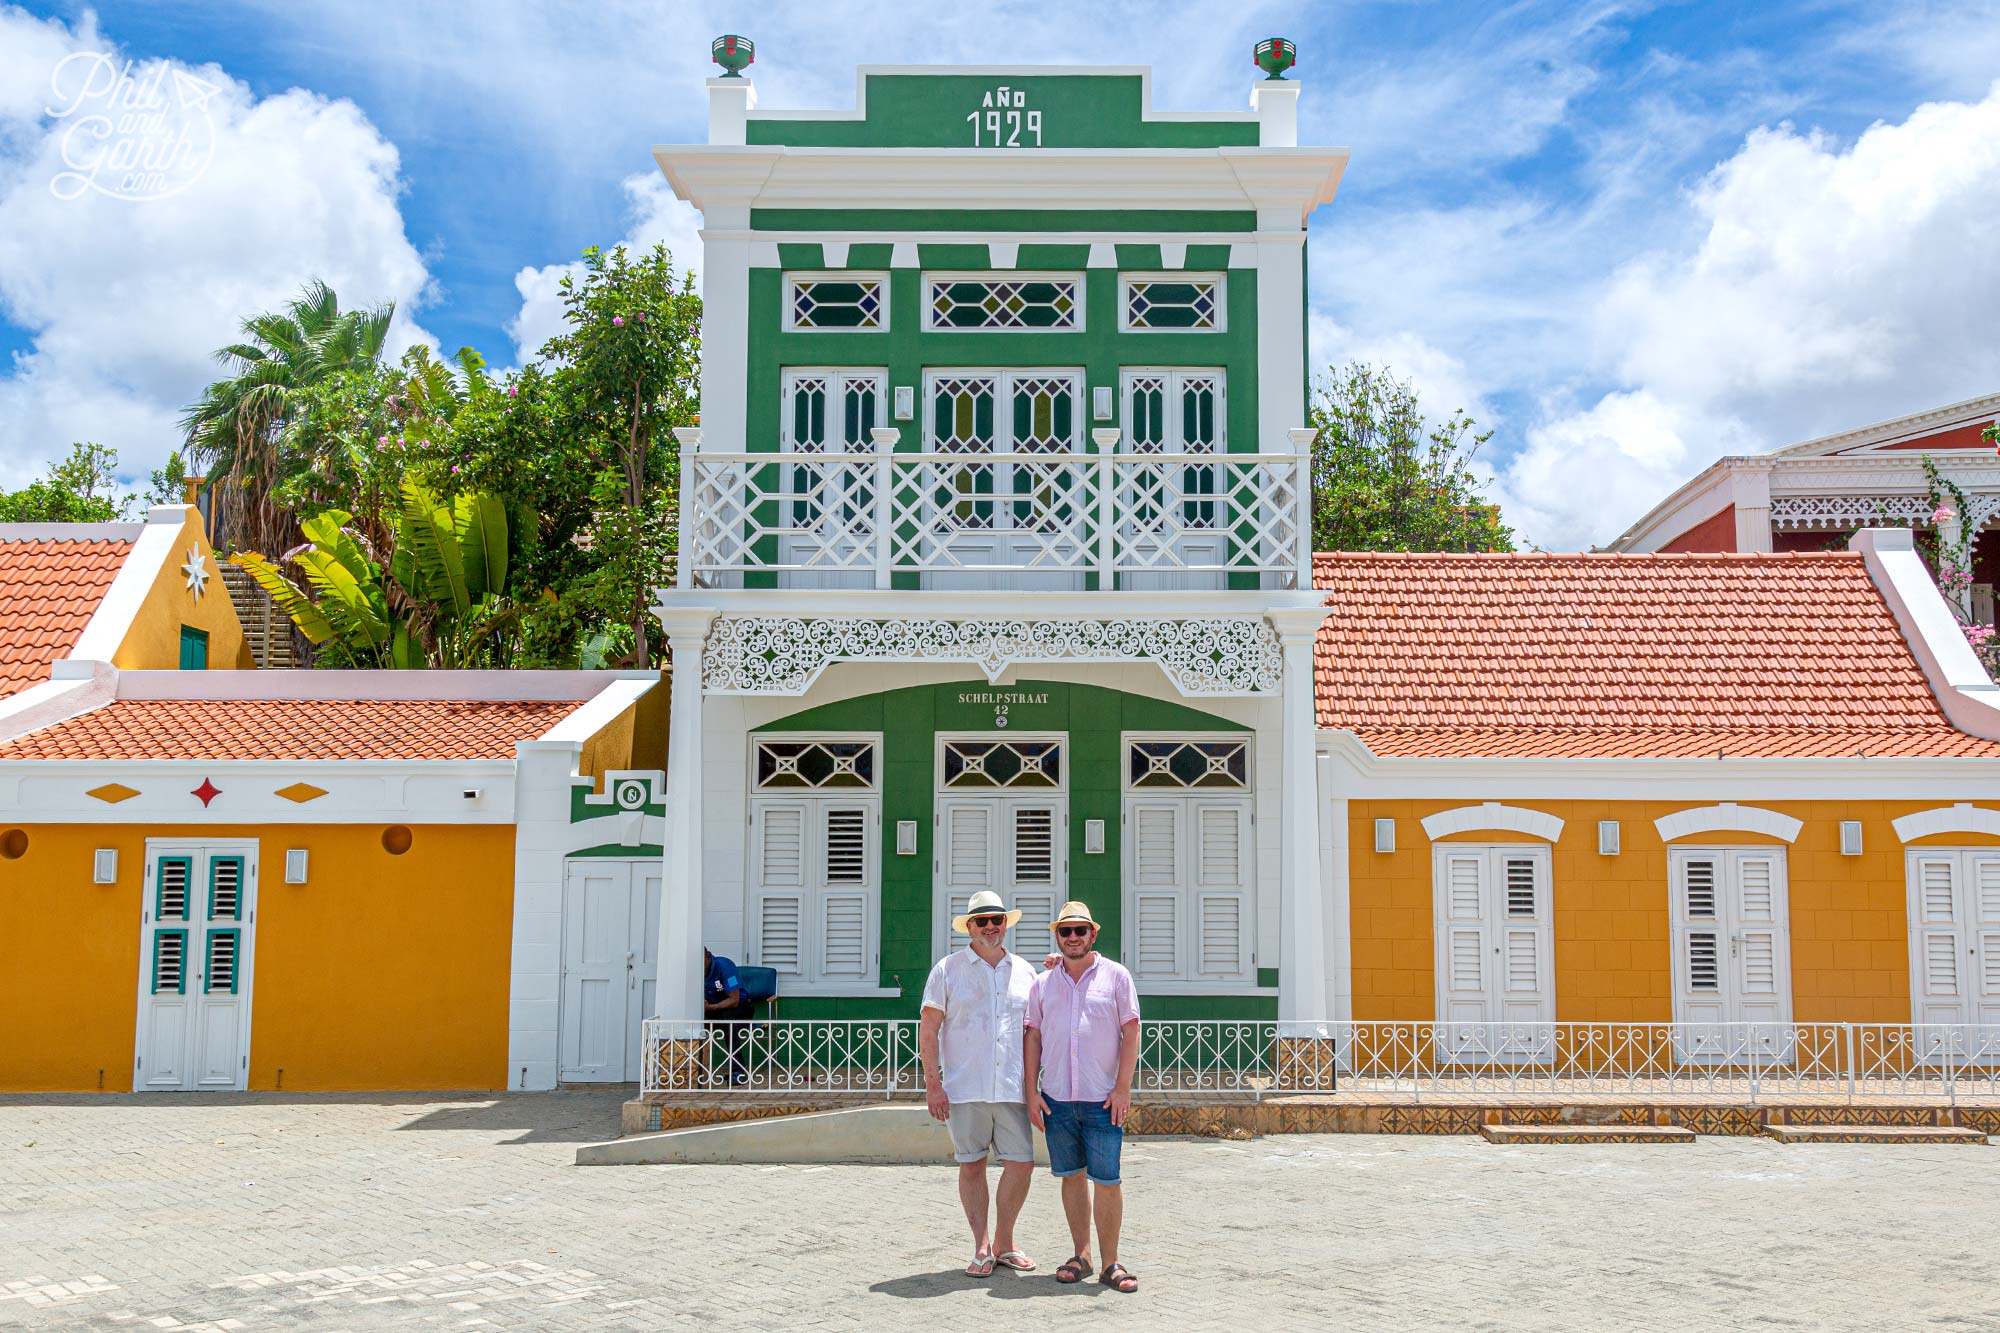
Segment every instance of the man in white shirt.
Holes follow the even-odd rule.
[[[1014,1227],[1033,1177],[1034,1151],[1024,1087],[1024,1014],[1037,972],[1032,965],[1004,949],[1005,932],[1019,920],[1022,912],[1007,910],[999,894],[984,890],[972,897],[966,913],[952,920],[953,930],[971,936],[971,948],[949,954],[932,969],[924,989],[919,1039],[929,1113],[949,1126],[959,1173],[959,1196],[974,1237],[975,1255],[965,1271],[975,1277],[990,1276],[996,1263],[1018,1271],[1032,1271],[1036,1264],[1014,1246]],[[997,1225],[989,1239],[989,1198],[986,1165],[989,1154],[1001,1160]]]

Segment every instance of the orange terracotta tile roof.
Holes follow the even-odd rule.
[[[1333,609],[1317,640],[1317,711],[1320,727],[1352,729],[1379,754],[1416,757],[1752,757],[2000,757],[2000,745],[1958,732],[1946,719],[1858,553],[1765,555],[1485,555],[1341,553],[1316,555],[1313,579]]]
[[[48,680],[50,664],[73,647],[133,547],[129,540],[80,540],[0,539],[0,698]]]
[[[120,700],[0,745],[0,761],[37,759],[338,760],[384,759],[463,760],[513,758],[515,742],[544,734],[583,701],[373,700],[136,700]]]

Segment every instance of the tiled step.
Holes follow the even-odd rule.
[[[1985,1145],[1988,1141],[1987,1136],[1973,1129],[1934,1126],[1875,1125],[1859,1123],[1846,1124],[1768,1125],[1765,1131],[1770,1137],[1785,1143],[1951,1144]]]
[[[1617,1124],[1487,1124],[1480,1127],[1480,1135],[1492,1143],[1517,1144],[1636,1143],[1693,1143],[1696,1137],[1692,1131],[1680,1127],[1621,1123]]]

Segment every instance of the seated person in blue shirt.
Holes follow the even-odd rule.
[[[703,991],[704,1011],[706,1018],[720,1022],[723,1047],[732,1085],[741,1085],[748,1081],[748,1068],[742,1053],[749,1036],[747,1020],[752,1017],[755,1002],[748,999],[733,960],[716,956],[704,948],[706,970]]]

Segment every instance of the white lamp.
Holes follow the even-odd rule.
[[[308,869],[308,849],[294,848],[286,850],[285,863],[285,883],[298,885],[307,883]]]

